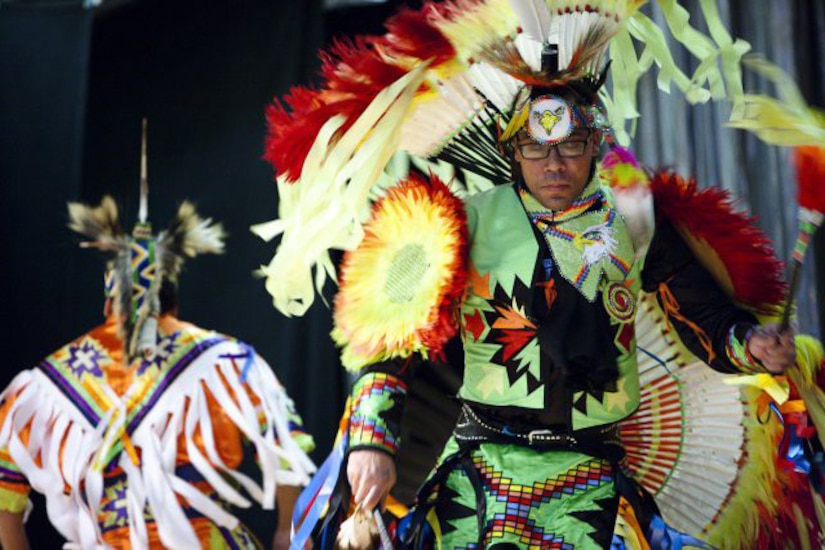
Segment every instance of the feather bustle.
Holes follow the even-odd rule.
[[[419,12],[405,9],[387,22],[388,33],[383,36],[336,40],[328,50],[321,52],[322,67],[320,73],[324,81],[321,92],[298,87],[293,88],[285,100],[289,110],[276,98],[266,112],[269,131],[265,146],[264,156],[287,181],[294,182],[298,180],[305,160],[319,131],[328,120],[337,115],[345,115],[345,121],[337,135],[343,135],[380,92],[402,77],[414,66],[421,62],[429,60],[435,65],[450,61],[455,55],[455,50],[450,42],[428,18],[436,9],[431,7]]]
[[[777,306],[783,302],[786,288],[782,278],[783,265],[775,256],[768,238],[756,227],[754,219],[736,211],[727,191],[711,187],[700,190],[695,180],[686,180],[673,172],[659,172],[654,175],[651,183],[657,215],[663,215],[678,227],[703,240],[723,259],[734,288],[735,299],[755,308],[761,312],[774,313]]]
[[[498,38],[491,40],[480,57],[503,72],[520,81],[534,87],[552,87],[564,85],[574,80],[586,79],[590,68],[601,56],[607,44],[615,32],[615,27],[601,22],[590,27],[582,36],[580,41],[573,51],[569,67],[555,72],[539,71],[534,70],[522,57],[512,40]],[[595,89],[591,95],[595,95]]]
[[[431,59],[433,68],[450,60],[456,55],[455,48],[439,29],[430,20],[429,14],[433,13],[431,6],[420,11],[405,9],[387,21],[385,25],[389,32],[385,36],[372,40],[375,46],[385,51],[389,55],[400,58],[407,57],[419,60]]]

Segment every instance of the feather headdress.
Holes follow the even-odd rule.
[[[157,318],[161,311],[160,292],[164,280],[176,285],[185,259],[206,253],[223,253],[225,234],[221,225],[200,217],[191,203],[185,200],[180,206],[175,219],[168,230],[155,236],[147,219],[148,205],[148,186],[146,174],[146,138],[144,121],[144,128],[141,161],[141,195],[138,221],[130,235],[121,228],[117,205],[111,196],[104,196],[98,207],[74,202],[68,204],[70,228],[88,238],[81,246],[98,248],[110,255],[105,278],[107,300],[111,300],[112,313],[116,318],[120,335],[129,361],[140,355],[151,357],[155,354]]]
[[[169,228],[158,236],[158,251],[159,261],[164,277],[176,283],[186,258],[193,258],[201,254],[223,254],[225,233],[220,223],[214,225],[210,218],[201,218],[196,211],[194,205],[188,201],[184,201],[180,206],[176,216]]]
[[[267,112],[269,127],[264,156],[276,168],[279,197],[279,219],[252,228],[266,241],[282,236],[274,260],[260,269],[277,308],[288,315],[303,315],[328,277],[335,278],[329,249],[352,250],[360,243],[371,203],[381,195],[375,191],[393,186],[408,174],[389,174],[388,165],[397,166],[412,156],[412,163],[425,173],[432,171],[448,183],[457,170],[461,181],[484,181],[474,189],[511,180],[510,166],[499,145],[502,129],[507,127],[526,88],[565,86],[603,104],[618,143],[628,144],[627,124],[638,116],[635,106],[635,83],[652,67],[657,67],[659,88],[667,91],[674,83],[691,103],[727,98],[740,114],[742,95],[740,59],[750,45],[729,35],[712,1],[700,3],[710,37],[691,27],[688,12],[676,2],[657,2],[668,28],[661,28],[639,10],[646,0],[448,0],[425,2],[420,10],[406,10],[388,21],[386,34],[339,42],[322,55],[321,84],[316,88],[295,87],[283,101],[276,100]],[[693,74],[687,74],[675,64],[668,45],[667,30],[699,61]]]

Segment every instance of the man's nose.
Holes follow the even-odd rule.
[[[544,161],[544,170],[553,172],[558,171],[564,168],[564,160],[560,155],[555,147],[551,147],[548,155]]]

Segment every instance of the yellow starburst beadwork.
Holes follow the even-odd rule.
[[[462,294],[467,280],[466,266],[467,240],[466,218],[461,201],[437,178],[428,179],[422,176],[413,176],[392,189],[374,206],[372,216],[365,227],[365,236],[357,249],[346,254],[341,269],[340,289],[335,300],[333,339],[342,348],[342,361],[347,370],[355,370],[374,362],[398,357],[405,358],[416,352],[437,355],[445,343],[455,334],[454,307]]]

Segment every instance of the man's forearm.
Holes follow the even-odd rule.
[[[16,513],[0,511],[0,546],[4,550],[28,550],[29,548],[24,526],[22,513]]]
[[[292,513],[296,502],[302,488],[288,485],[278,485],[276,496],[277,502],[276,509],[278,522],[272,545],[273,550],[285,550],[289,548],[290,536]]]

